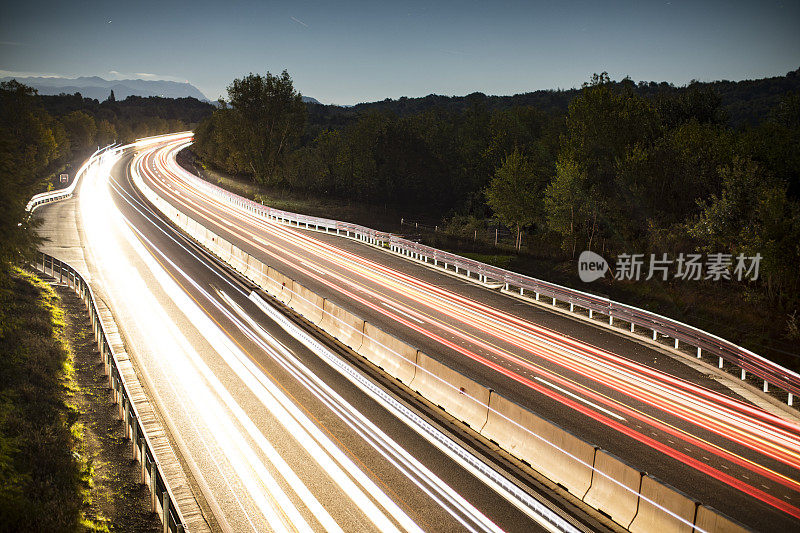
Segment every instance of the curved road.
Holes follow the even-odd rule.
[[[140,376],[170,430],[213,530],[236,531],[545,531],[550,526],[535,510],[536,494],[503,478],[480,473],[481,458],[460,459],[398,416],[398,407],[357,380],[346,376],[268,317],[250,298],[250,291],[150,211],[128,179],[131,157],[125,156],[118,164],[87,173],[76,198],[41,208],[36,214],[45,220],[44,232],[52,236],[47,251],[84,269],[98,296],[109,303]],[[571,531],[589,530],[597,525],[587,518],[585,524]]]
[[[761,529],[797,529],[800,525],[800,426],[748,402],[703,373],[637,343],[555,315],[492,291],[437,272],[367,245],[330,235],[288,227],[262,218],[205,193],[192,176],[175,162],[175,154],[187,144],[179,141],[162,147],[141,151],[131,164],[149,186],[174,206],[247,252],[312,290],[412,344],[428,354],[700,500],[749,525]],[[130,191],[130,184],[119,180],[118,188]]]

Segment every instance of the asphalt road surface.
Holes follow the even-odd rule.
[[[360,531],[424,530],[429,531],[544,531],[547,523],[534,503],[536,496],[530,489],[514,497],[505,477],[486,474],[480,457],[461,459],[434,442],[428,433],[411,423],[392,402],[334,367],[253,303],[250,292],[149,210],[129,181],[129,155],[114,166],[87,173],[76,198],[40,208],[37,212],[52,240],[45,250],[78,266],[113,311],[135,365],[167,424],[215,529],[230,531],[291,531],[295,530]]]
[[[242,249],[319,294],[415,346],[426,353],[703,502],[751,526],[765,530],[800,528],[800,431],[796,422],[768,412],[702,372],[673,358],[629,340],[433,270],[361,243],[327,234],[288,227],[262,218],[206,194],[174,159],[182,143],[174,144],[140,152],[123,172],[115,173],[115,190],[135,195],[129,172],[138,172],[150,187],[171,204]]]

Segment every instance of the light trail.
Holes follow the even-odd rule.
[[[351,407],[301,363],[297,358],[256,323],[225,292],[217,291],[226,304],[236,312],[242,320],[237,319],[217,302],[188,275],[178,268],[172,261],[156,248],[150,245],[158,255],[185,279],[185,283],[204,295],[215,308],[224,314],[252,340],[294,375],[298,375],[295,368],[299,368],[306,377],[300,378],[307,383],[313,381],[315,387],[325,390],[328,396],[323,401],[331,407],[330,395],[337,399],[332,403],[346,406],[346,418],[357,421],[359,427],[369,427],[369,434],[365,434],[354,428],[369,442],[391,451],[393,457],[387,457],[392,464],[409,476],[413,474],[421,475],[425,483],[434,484],[434,490],[418,483],[419,488],[438,502],[469,530],[476,530],[470,523],[466,523],[459,513],[467,515],[470,522],[477,523],[482,531],[498,531],[497,527],[489,521],[470,504],[440,480],[410,454],[395,443],[363,415]],[[551,530],[553,521],[561,524],[557,531],[572,530],[570,525],[564,523],[545,508],[536,505],[529,496],[516,490],[509,492],[511,485],[497,482],[501,477],[488,466],[462,449],[459,454],[451,455],[452,459],[479,477],[486,477],[485,472],[492,471],[492,477],[484,481],[531,517]],[[154,223],[154,215],[145,212],[146,208],[117,184],[112,181],[114,188],[134,209]],[[206,263],[231,289],[242,294],[241,289],[215,270],[214,265]],[[201,262],[206,261],[170,236],[173,241]],[[394,414],[416,429],[415,422],[403,418],[405,411],[400,410]],[[541,516],[543,512],[551,517],[543,522]],[[147,241],[146,237],[134,228],[142,240]],[[470,464],[463,461],[465,456],[471,457]],[[437,433],[439,440],[446,439],[441,433]],[[473,469],[475,464],[481,464],[480,470]],[[455,507],[446,505],[448,502],[455,503]],[[331,409],[340,414],[342,409]],[[291,365],[286,364],[285,359],[292,361]],[[405,466],[397,463],[399,457]],[[453,442],[449,447],[458,447]]]
[[[266,220],[249,211],[204,194],[198,179],[187,175],[175,162],[175,153],[186,142],[141,154],[134,162],[134,169],[146,176],[152,166],[170,183],[183,192],[180,197],[154,179],[152,184],[197,219],[208,219],[227,228],[265,256],[291,263],[306,276],[398,323],[571,407],[576,407],[563,396],[530,384],[529,380],[464,346],[476,347],[556,383],[570,393],[588,397],[600,407],[615,410],[797,491],[800,484],[797,480],[699,435],[643,412],[634,406],[542,366],[537,358],[556,365],[615,393],[620,393],[658,412],[677,418],[690,427],[701,429],[796,470],[800,468],[800,442],[798,426],[753,406],[581,342],[410,276],[280,224]],[[765,501],[765,493],[700,463],[698,469]],[[682,453],[664,444],[653,447],[689,464]],[[649,437],[622,425],[618,430],[644,443]],[[599,413],[583,408],[577,410],[605,424]],[[797,517],[800,511],[784,502],[780,508]],[[460,340],[456,344],[435,333],[434,328]],[[378,302],[379,306],[345,288],[353,289]],[[287,245],[303,250],[303,256],[293,251]],[[258,235],[271,235],[269,244]],[[373,289],[366,286],[365,281],[381,288]],[[420,328],[420,321],[432,325]],[[468,329],[479,330],[480,337]],[[418,305],[413,308],[404,299]]]
[[[511,319],[517,322],[517,325],[528,327],[532,326],[531,324],[521,321],[512,315],[505,314],[488,307],[484,306],[477,302],[467,300],[454,293],[444,291],[438,287],[422,282],[418,282],[426,287],[425,288],[439,293],[444,295],[449,299],[439,298],[439,301],[449,305],[451,300],[458,300],[463,302],[467,302],[472,305],[480,306],[480,311],[488,311],[492,314],[498,315],[502,318]],[[654,378],[648,382],[648,385],[653,386],[657,389],[661,389],[659,382],[665,379],[669,380],[673,384],[678,383],[681,387],[689,388],[694,392],[699,392],[707,397],[711,396],[708,391],[691,384],[677,380],[667,374],[653,370],[638,364],[637,370],[644,370],[650,373]],[[555,339],[561,343],[557,348],[570,348],[570,344],[578,347],[583,350],[587,350],[606,357],[614,357],[616,362],[622,362],[628,366],[636,364],[626,360],[605,352],[601,352],[588,345],[577,343],[571,339],[559,336]],[[798,427],[785,421],[773,415],[769,415],[761,410],[755,409],[748,405],[741,402],[734,402],[735,407],[743,407],[748,410],[748,414],[755,414],[759,416],[767,415],[768,421],[773,424],[783,425],[796,431]],[[505,326],[497,320],[493,320],[493,324],[486,324],[483,319],[485,315],[482,314],[474,315],[463,315],[463,321],[487,327],[503,328]],[[387,271],[387,269],[378,263],[370,262],[368,264],[369,270],[362,270],[362,273],[369,273],[373,271]],[[334,255],[327,257],[330,259],[345,255],[363,262],[359,257],[348,253],[338,249],[334,249]],[[417,292],[413,294],[414,301],[427,301],[425,294]],[[729,410],[722,413],[725,420],[733,418],[736,414]],[[772,427],[764,427],[762,426],[755,429],[759,432],[771,432]],[[624,376],[626,380],[632,379],[643,381],[642,379],[629,373]],[[450,314],[456,312],[456,308],[450,307],[441,312]],[[796,439],[796,434],[792,434],[784,433],[783,438],[792,439]],[[385,285],[392,282],[388,277],[377,281]],[[683,396],[680,400],[685,401],[695,402],[694,398],[687,396]],[[710,411],[713,414],[720,411],[716,403]],[[396,272],[392,271],[392,273],[402,276],[409,280],[419,281]],[[750,424],[749,420],[743,419],[738,419],[737,423]],[[516,344],[516,346],[523,348],[531,349],[531,345],[524,345]],[[554,333],[537,327],[536,330],[540,332],[544,331],[549,334]],[[723,396],[726,404],[731,405],[733,402]],[[403,305],[405,314],[413,311]],[[715,402],[718,400],[720,395],[714,394],[712,397]],[[304,245],[315,240],[306,238]],[[315,271],[325,273],[318,267],[314,267]],[[309,265],[308,261],[300,261],[304,264]],[[674,390],[670,390],[669,393],[674,396]],[[797,443],[795,442],[793,447],[797,450]],[[173,163],[174,157],[171,157],[170,162]],[[706,404],[704,407],[708,409],[710,405]],[[287,253],[291,253],[284,249],[282,252]],[[576,356],[576,351],[571,353]],[[380,296],[373,293],[373,296]],[[325,274],[330,275],[330,271]],[[506,336],[506,341],[510,338]],[[395,312],[399,309],[394,308]],[[229,225],[231,223],[224,221]],[[591,362],[597,363],[597,360]]]
[[[177,288],[183,285],[201,294],[206,302],[224,315],[265,352],[275,359],[310,389],[316,389],[315,395],[349,424],[351,428],[374,447],[393,465],[470,531],[500,531],[498,527],[426,468],[408,452],[400,447],[360,413],[344,401],[300,363],[298,359],[259,326],[225,293],[210,294],[161,251],[139,230],[129,224],[139,239],[162,266],[154,273],[176,304],[204,334],[206,338],[266,408],[271,410],[278,396],[273,388],[268,395],[256,387],[254,380],[270,388],[271,381],[265,378],[266,371],[212,316],[209,312],[192,297],[187,297],[190,291]],[[263,437],[201,359],[192,358],[194,365],[252,438],[271,460],[275,459],[268,443],[264,443]],[[116,192],[138,212],[152,221],[154,216],[112,180],[112,185]],[[518,507],[550,529],[552,524],[526,506],[519,504],[519,495],[509,495],[508,489],[496,488]],[[392,501],[375,492],[373,484],[370,497],[391,508]],[[214,271],[213,266],[176,241],[185,250]],[[165,273],[169,270],[175,272],[183,281],[174,278],[171,284]],[[413,530],[412,523],[394,516],[408,530]],[[393,526],[385,522],[378,528],[383,531],[392,530]],[[319,461],[319,450],[310,450],[309,454]],[[220,304],[219,299],[236,312],[237,317]],[[295,426],[289,429],[296,439],[300,430]],[[346,494],[353,499],[353,487],[347,487]],[[292,405],[290,401],[284,398],[276,403]],[[337,462],[346,461],[346,456],[339,454]],[[242,292],[237,286],[226,282],[233,290]],[[325,451],[335,454],[335,449],[329,445]],[[463,462],[459,456],[451,456],[457,462]],[[368,478],[361,477],[361,482],[369,484]],[[259,477],[264,475],[255,464]],[[285,470],[276,465],[286,478]],[[470,465],[465,463],[461,466],[470,469]],[[395,508],[395,513],[401,513],[400,508]],[[227,358],[233,353],[233,361]],[[564,524],[561,530],[570,528]],[[320,391],[327,393],[321,397]]]
[[[654,396],[652,390],[660,390],[659,381],[650,381],[650,390],[632,389],[628,384],[631,379],[630,374],[621,379],[609,379],[604,375],[606,385],[615,390],[627,393],[634,398],[638,392],[637,399],[644,400],[652,406],[670,405],[673,409],[672,413],[692,423],[696,423],[697,419],[696,413],[682,408],[681,403],[674,400],[677,395],[671,390],[668,395]],[[591,366],[578,367],[571,361],[567,364],[559,352],[550,351],[546,353],[542,352],[540,346],[528,344],[524,339],[518,342],[505,336],[504,340],[521,349],[569,367],[575,371],[594,378],[598,375]],[[747,421],[737,421],[740,425],[733,426],[727,425],[727,421],[734,418],[731,412],[721,412],[716,403],[704,406],[706,414],[717,419],[715,424],[706,425],[705,428],[724,435],[724,430],[732,430],[738,433],[739,441],[751,444],[753,440],[746,438],[741,438],[741,424],[750,425]],[[514,362],[521,363],[525,366],[527,362],[514,354],[484,343],[483,347],[505,357]],[[406,316],[413,314],[420,315],[412,309],[396,301],[395,303],[405,308],[401,310],[389,304],[395,310]],[[448,332],[460,336],[468,342],[475,342],[473,338],[452,328],[445,328]],[[480,323],[482,317],[473,315],[464,317],[463,321],[467,323],[471,322]],[[442,311],[446,316],[461,316],[452,309],[446,309]],[[426,298],[424,294],[413,294],[414,300],[426,302]],[[333,277],[344,283],[349,283],[344,278],[328,272],[327,278]],[[756,427],[757,434],[768,433],[770,428]],[[374,291],[369,291],[374,298],[381,299],[381,295]],[[285,255],[293,255],[287,249],[278,249]],[[324,280],[315,278],[335,289],[336,287]],[[783,460],[786,456],[773,455],[773,457]],[[682,402],[687,402],[687,397],[678,398]],[[571,383],[569,386],[575,388],[577,384]],[[695,398],[688,398],[688,402],[693,402]],[[315,271],[320,272],[320,268],[314,268]],[[661,373],[660,379],[666,375]],[[300,259],[295,254],[294,259]],[[796,453],[792,459],[797,459]],[[300,262],[308,265],[307,261]],[[634,381],[638,380],[638,377],[634,377]],[[574,351],[569,355],[575,355]],[[270,254],[278,258],[275,254]],[[420,333],[424,332],[417,329]]]
[[[155,367],[148,367],[147,373],[163,372],[170,376],[162,382],[184,411],[176,414],[186,421],[203,449],[204,460],[214,463],[216,482],[222,481],[225,491],[210,490],[206,484],[205,496],[215,509],[221,509],[225,500],[234,502],[238,509],[221,513],[218,518],[224,530],[239,530],[245,525],[255,531],[308,531],[319,528],[341,532],[342,528],[279,453],[206,362],[204,357],[165,311],[123,248],[132,250],[160,288],[259,402],[298,444],[309,464],[316,464],[336,487],[342,502],[350,502],[376,531],[420,531],[414,521],[340,447],[285,393],[219,323],[187,291],[169,271],[174,271],[220,311],[219,297],[206,292],[114,208],[105,180],[114,161],[109,159],[94,175],[86,178],[82,187],[81,203],[89,250],[97,250],[94,259],[103,287],[108,293],[113,307],[133,329],[147,334],[136,336],[143,352],[162,354]],[[470,531],[500,531],[489,520],[401,448],[385,437],[379,440],[368,420],[350,406],[347,415],[354,431],[381,451],[383,457],[392,457],[396,469],[423,487],[425,492]],[[227,316],[240,326],[243,322],[228,312]],[[263,332],[256,337],[265,346]],[[199,472],[202,465],[195,464],[194,471]],[[313,384],[307,377],[302,383]]]

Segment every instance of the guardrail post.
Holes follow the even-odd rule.
[[[657,340],[657,332],[654,328],[653,331],[653,336],[652,338],[654,341]]]
[[[593,315],[593,310],[591,309],[588,310],[588,315],[589,319],[592,319]],[[538,296],[538,294],[536,295]],[[537,298],[538,301],[538,297]]]
[[[555,306],[556,306],[556,299],[554,296],[552,299],[552,305]]]
[[[132,459],[135,460],[137,459],[137,454],[138,448],[137,444],[138,432],[138,425],[137,420],[135,417],[132,419],[131,430],[131,447]]]
[[[146,480],[147,457],[145,448],[146,442],[145,438],[141,438],[139,443],[140,449],[139,449],[141,469],[140,473],[141,475],[141,484],[146,484],[147,478]]]
[[[570,302],[570,312],[574,312],[574,303],[572,302]]]
[[[701,358],[701,351],[702,351],[700,347],[697,347],[697,357],[698,359]]]
[[[157,494],[156,490],[157,484],[156,480],[157,476],[157,461],[151,461],[150,473],[150,481],[151,501],[152,511],[157,513]]]
[[[676,338],[675,340],[674,347],[676,350],[679,349],[679,339]]]
[[[131,434],[130,427],[131,416],[130,415],[130,399],[123,395],[123,402],[122,402],[124,406],[123,411],[124,433],[124,438],[130,438]]]
[[[741,380],[745,380],[746,378],[746,370],[742,368],[741,371]]]
[[[162,513],[163,533],[169,533],[169,495],[167,491],[163,491],[161,499],[162,503]]]
[[[788,393],[787,404],[790,406],[794,405],[793,404],[793,395],[792,393]]]
[[[768,385],[769,385],[767,381],[765,380],[764,379],[763,386],[763,392],[768,392]]]
[[[632,321],[630,324],[630,329],[631,333],[634,333],[635,325]]]
[[[723,358],[721,357],[719,357],[719,361],[718,366],[721,370],[723,367]]]
[[[613,316],[611,315],[609,315],[609,325],[613,326]]]

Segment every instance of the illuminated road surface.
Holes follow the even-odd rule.
[[[165,148],[142,151],[131,165],[152,188],[189,216],[199,220],[230,241],[308,287],[458,369],[701,500],[749,524],[759,526],[782,524],[797,528],[800,511],[800,429],[797,424],[771,414],[739,398],[693,370],[641,346],[541,312],[503,296],[442,275],[358,243],[323,234],[291,228],[265,220],[208,194],[175,161],[175,153],[184,145],[179,142]],[[572,337],[538,325],[550,323]],[[118,183],[118,187],[130,189],[130,184]]]
[[[118,187],[126,178],[126,166],[109,158],[96,172],[88,173],[80,187],[77,214],[68,212],[74,200],[40,209],[40,216],[78,217],[91,282],[112,310],[142,379],[160,410],[207,509],[213,513],[217,528],[227,531],[519,531],[544,530],[547,525],[540,502],[428,425],[409,422],[402,404],[379,390],[354,369],[338,368],[297,340],[295,333],[269,318],[269,304],[259,300],[175,237],[173,230],[145,209],[131,189]],[[449,442],[461,455],[445,450],[442,442]]]

